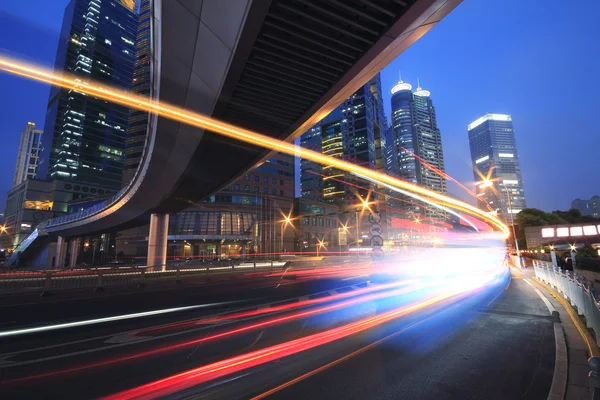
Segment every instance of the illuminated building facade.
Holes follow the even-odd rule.
[[[429,91],[422,89],[419,84],[416,91],[412,92],[412,85],[401,80],[391,90],[392,127],[388,141],[389,150],[387,163],[389,172],[405,180],[442,194],[447,194],[447,185],[446,178],[435,171],[445,171],[441,134],[437,124],[435,109]],[[432,210],[419,203],[411,203],[395,201],[389,202],[395,211],[405,217],[419,218],[423,220],[429,219],[442,221],[447,219],[447,215],[439,210]],[[394,193],[394,197],[405,198],[401,195]],[[413,201],[409,197],[404,200]]]
[[[385,137],[388,126],[382,101],[380,76],[378,74],[317,124],[303,134],[300,140],[300,146],[331,156],[343,159],[365,167],[383,171],[385,167]],[[306,199],[336,203],[356,203],[358,195],[366,199],[368,190],[373,188],[365,183],[356,179],[348,174],[328,166],[321,166],[311,161],[302,159],[300,167],[301,173],[300,181],[301,187],[301,197]],[[358,189],[339,181],[354,182],[368,189]]]
[[[129,112],[128,108],[91,97],[75,90],[61,89],[53,86],[50,93],[43,137],[43,148],[37,175],[41,179],[68,181],[73,189],[77,186],[81,188],[88,188],[88,192],[74,193],[73,198],[109,194],[120,189],[123,169],[123,162]],[[83,80],[90,79],[112,86],[129,90],[132,82],[138,19],[130,0],[71,0],[65,10],[55,64],[55,70],[63,70],[78,76]],[[101,188],[103,193],[99,193],[96,186]]]
[[[523,183],[514,130],[511,116],[506,114],[486,114],[469,124],[467,128],[472,162],[476,184],[476,191],[478,195],[478,204],[481,209],[489,209],[488,204],[493,210],[497,210],[498,216],[506,221],[511,222],[510,211],[514,215],[518,214],[526,205]]]
[[[168,254],[170,258],[241,258],[257,254],[270,253],[290,252],[294,250],[294,233],[299,223],[295,220],[282,227],[285,216],[291,216],[295,194],[294,157],[286,154],[275,154],[259,166],[249,171],[204,201],[192,205],[182,212],[171,215],[169,219]],[[126,255],[145,256],[147,249],[147,238],[148,226],[122,231],[117,238],[117,248]]]
[[[42,146],[41,140],[43,132],[42,130],[36,129],[36,125],[32,122],[28,122],[21,134],[21,138],[17,158],[15,172],[13,182],[13,188],[26,180],[35,178]]]
[[[136,40],[135,51],[135,60],[132,84],[132,91],[137,94],[145,96],[150,96],[151,78],[151,38],[150,34],[151,22],[151,0],[140,0],[139,21]],[[143,150],[145,143],[148,120],[147,113],[139,110],[131,110],[129,117],[129,125],[127,131],[123,177],[123,187],[132,180],[141,160]]]

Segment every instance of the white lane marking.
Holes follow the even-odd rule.
[[[530,282],[525,278],[523,278],[523,282],[524,281],[532,287],[538,295],[543,301],[547,307],[551,315],[554,311],[556,311],[552,304],[549,301],[544,294],[539,291],[536,287],[535,288],[531,282]]]
[[[177,312],[209,307],[217,305],[230,304],[235,302],[225,302],[223,303],[214,303],[191,306],[180,307],[158,310],[121,315],[109,317],[86,320],[60,324],[42,326],[38,327],[12,330],[8,331],[0,331],[0,337],[7,337],[40,332],[45,332],[83,326],[98,324],[109,322],[145,317],[150,316],[160,315]]]
[[[7,365],[0,362],[0,369],[7,367],[9,363],[12,366],[18,366],[32,364],[86,354],[123,347],[132,344],[142,343],[160,339],[164,339],[213,328],[213,325],[209,325],[198,328],[159,336],[145,337],[141,340],[135,342],[119,343],[111,345],[72,353],[67,353],[55,356],[32,360],[19,362],[15,361],[5,361]],[[172,325],[168,323],[156,327],[152,327],[134,330],[115,335],[116,334],[112,334],[74,341],[19,351],[11,353],[0,354],[0,361],[21,354],[60,347],[107,338],[111,338],[120,335],[131,334],[133,335],[141,331]],[[223,326],[236,323],[236,322],[260,318],[260,316],[254,316],[246,318],[221,322],[217,324]],[[308,296],[320,295],[325,293],[334,294],[338,294],[333,291],[323,291]],[[203,318],[209,318],[222,315],[221,313],[204,316]],[[245,307],[237,311],[242,311],[248,309],[255,309],[257,306]],[[185,322],[197,320],[199,318],[194,318],[180,322]],[[266,308],[271,304],[265,304]]]

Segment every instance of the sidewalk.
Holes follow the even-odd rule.
[[[571,306],[554,290],[535,278],[533,267],[529,266],[519,273],[513,273],[514,279],[522,279],[531,284],[548,303],[550,310],[555,309],[560,315],[560,326],[566,340],[566,359],[561,360],[557,357],[554,380],[560,380],[565,378],[563,375],[566,373],[566,394],[564,398],[568,400],[590,400],[588,375],[589,371],[588,358],[597,354],[597,345]],[[557,365],[566,362],[566,366]]]

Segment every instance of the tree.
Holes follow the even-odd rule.
[[[550,225],[567,224],[567,221],[557,214],[553,213],[548,213],[538,209],[532,208],[526,208],[519,212],[516,217],[516,222],[518,224],[522,232],[525,227],[537,226]]]
[[[526,248],[525,243],[526,243],[525,236],[525,227],[566,224],[568,222],[555,212],[551,213],[548,213],[538,209],[532,208],[525,208],[516,215],[516,223],[519,227],[519,234],[517,239],[520,245],[523,249]]]

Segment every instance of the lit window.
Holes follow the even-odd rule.
[[[591,226],[585,226],[583,227],[583,231],[584,235],[597,235],[598,233],[598,232],[595,225],[594,227],[593,225]]]
[[[569,235],[569,228],[557,228],[556,231],[558,237],[568,237]]]
[[[543,228],[541,231],[542,237],[545,238],[554,237],[554,228]]]
[[[583,235],[583,231],[582,227],[571,227],[570,230],[571,236],[579,236]]]

